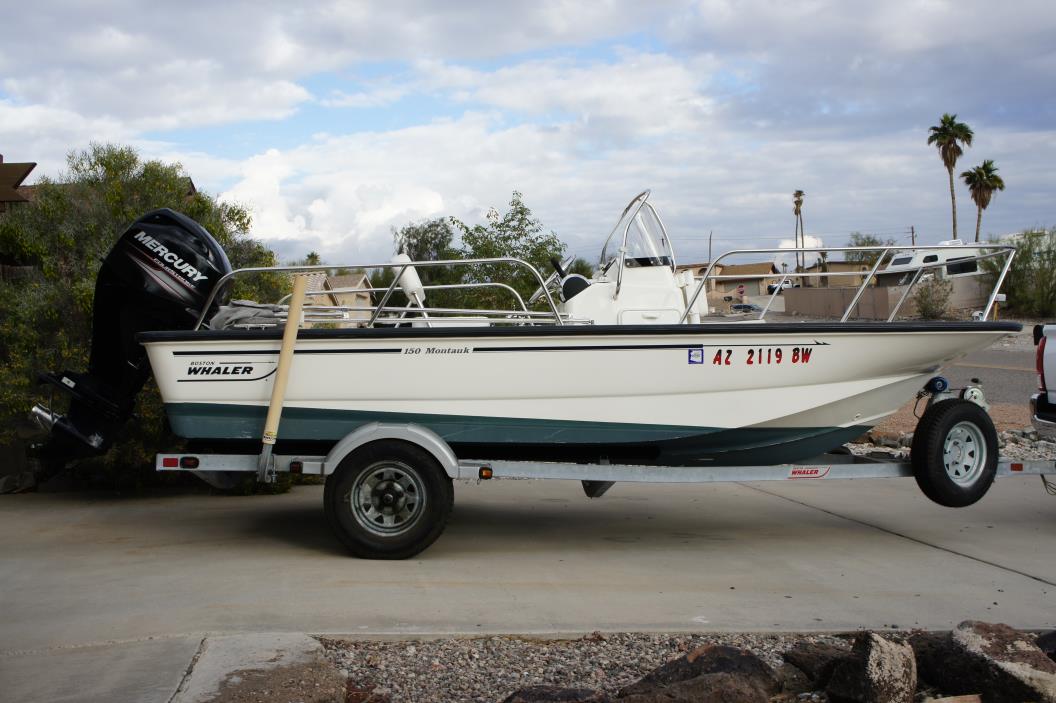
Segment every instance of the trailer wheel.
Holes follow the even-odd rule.
[[[392,440],[382,440],[367,444],[347,456],[327,479],[324,492],[324,508],[329,524],[341,542],[357,557],[373,559],[403,559],[416,555],[435,541],[445,529],[453,504],[453,484],[438,462],[426,451],[410,443]]]
[[[995,478],[998,456],[998,437],[992,421],[986,411],[975,403],[959,399],[948,399],[932,405],[917,425],[911,449],[911,460],[916,481],[923,492],[934,502],[947,507],[963,507],[975,503],[985,495]]]

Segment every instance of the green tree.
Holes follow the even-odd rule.
[[[225,249],[234,267],[275,265],[275,255],[260,242],[249,237],[250,216],[245,209],[194,190],[190,179],[179,164],[141,159],[135,149],[111,145],[95,145],[68,155],[67,170],[58,180],[41,179],[31,202],[10,208],[0,219],[0,258],[7,263],[32,267],[38,273],[27,281],[0,281],[0,443],[9,443],[38,395],[34,377],[39,370],[85,369],[88,357],[95,278],[101,261],[129,224],[147,211],[165,206],[182,212],[205,226]],[[127,465],[141,469],[154,451],[172,441],[163,428],[162,407],[153,384],[148,384],[140,398],[136,413],[140,420],[104,459],[108,467]],[[252,297],[276,293],[285,282],[279,277],[259,277],[236,286],[235,296]]]
[[[889,238],[885,240],[875,235],[852,232],[846,245],[849,247],[890,247],[896,244],[895,240]],[[881,253],[880,251],[851,251],[844,252],[846,261],[860,263],[871,267],[875,264]]]
[[[552,269],[550,257],[561,258],[567,246],[552,232],[547,232],[524,203],[522,193],[513,191],[507,212],[501,215],[494,207],[487,213],[484,224],[470,226],[455,218],[451,218],[451,223],[460,234],[462,242],[461,251],[463,258],[480,258],[511,257],[523,260],[534,266],[545,279]],[[463,275],[463,281],[498,281],[512,286],[526,299],[539,287],[538,281],[525,267],[512,264],[492,264],[479,266],[466,266]],[[509,294],[494,290],[485,289],[473,292],[467,296],[471,302],[482,307],[501,305],[508,308]],[[545,307],[545,303],[540,303],[540,308]]]
[[[405,253],[412,261],[435,261],[461,258],[461,252],[453,245],[454,233],[449,218],[437,218],[408,224],[398,229],[393,228],[392,232],[395,254]],[[424,286],[455,284],[461,282],[461,273],[454,267],[448,266],[420,267],[415,268]],[[457,290],[434,290],[426,292],[426,302],[430,307],[464,308],[463,292]],[[374,286],[380,288],[390,286],[398,271],[395,267],[373,270],[370,277]],[[406,299],[397,287],[386,305],[406,305]],[[379,301],[382,294],[375,296]]]
[[[567,272],[570,274],[577,274],[582,275],[588,279],[592,278],[594,271],[594,266],[592,263],[581,257],[576,257],[569,266]]]
[[[396,254],[404,253],[413,261],[427,261],[458,258],[459,250],[453,245],[454,233],[450,220],[446,218],[437,218],[422,222],[409,224],[398,230],[392,230]],[[420,274],[423,282],[444,276],[443,272],[446,267],[433,267],[428,269],[424,268]]]
[[[977,219],[975,237],[975,242],[980,242],[981,215],[988,206],[995,191],[1006,189],[1003,179],[997,173],[997,169],[993,161],[988,159],[980,165],[961,173],[961,177],[969,189],[973,201],[977,206]]]
[[[551,271],[550,256],[561,257],[566,247],[553,232],[547,232],[524,203],[522,194],[515,191],[512,195],[508,212],[500,214],[494,207],[486,214],[484,223],[471,226],[454,217],[412,223],[393,231],[395,253],[405,253],[413,260],[422,261],[509,257],[518,258],[533,264],[545,279]],[[536,279],[525,267],[512,264],[484,264],[441,267],[418,267],[417,271],[424,285],[463,284],[496,282],[511,285],[525,300],[539,287]],[[432,291],[427,291],[427,302],[430,306],[466,309],[481,308],[507,310],[517,308],[509,292],[496,288],[479,288]],[[396,269],[389,268],[372,272],[371,278],[376,287],[387,287],[395,279]],[[593,266],[580,258],[572,264],[571,271],[591,276]],[[403,305],[407,302],[397,288],[386,305]],[[456,244],[456,235],[462,240]]]
[[[952,226],[953,239],[957,239],[957,217],[954,184],[954,169],[957,161],[963,152],[962,145],[971,146],[974,134],[968,124],[957,122],[955,114],[946,113],[941,117],[939,125],[930,127],[927,143],[936,146],[949,175],[949,185],[951,198]]]
[[[306,256],[303,261],[303,265],[308,266],[312,266],[321,265],[322,261],[321,257],[318,252],[314,251],[310,251]]]
[[[1056,226],[1048,229],[1026,230],[1015,238],[1016,251],[1010,268],[1002,284],[1002,290],[1005,294],[1008,308],[1023,316],[1049,318],[1056,315],[1056,267]],[[1004,259],[996,257],[980,261],[980,265],[987,273],[991,281],[995,280],[1004,264]]]

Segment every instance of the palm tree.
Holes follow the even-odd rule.
[[[975,242],[979,242],[981,219],[982,212],[987,208],[995,191],[1006,189],[1002,178],[997,173],[997,169],[992,160],[985,160],[982,164],[962,173],[961,177],[969,188],[971,196],[977,207],[977,221]]]
[[[795,237],[795,245],[797,249],[801,246],[800,241],[801,233],[803,237],[803,245],[805,248],[805,233],[802,229],[802,210],[803,200],[805,195],[804,191],[798,189],[793,193],[794,205],[794,213],[796,230]],[[805,256],[801,262],[801,254],[798,250],[796,253],[797,269],[801,271],[805,262]]]
[[[943,162],[949,173],[953,230],[953,238],[957,239],[957,222],[953,172],[958,158],[962,155],[963,151],[960,145],[971,146],[974,133],[968,125],[956,121],[956,115],[947,113],[942,116],[939,125],[930,127],[928,141],[928,145],[935,145],[938,149]]]

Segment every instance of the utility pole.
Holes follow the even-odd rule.
[[[914,247],[916,245],[915,228],[912,224],[910,227],[911,238],[911,242]]]

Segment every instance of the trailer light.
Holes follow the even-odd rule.
[[[291,461],[289,465],[289,472],[293,474],[303,474],[303,462],[299,461]]]
[[[199,460],[197,457],[189,456],[185,456],[180,458],[180,468],[185,469],[197,469],[199,466]]]
[[[179,460],[175,457],[163,457],[162,462],[163,468],[177,468],[179,465]]]
[[[478,474],[478,479],[485,480],[493,478],[493,471],[491,467],[484,466],[480,468]]]
[[[1011,467],[1011,471],[1016,472],[1022,472],[1024,468],[1022,463],[1012,463],[1010,469]]]

